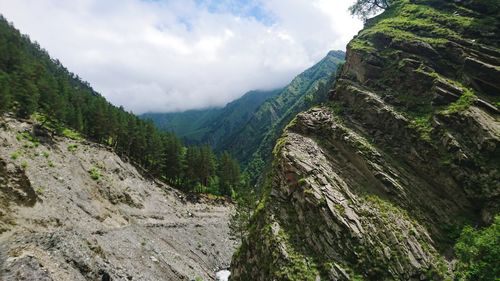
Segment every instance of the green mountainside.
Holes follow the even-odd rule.
[[[234,133],[246,124],[256,109],[265,101],[277,95],[281,90],[276,90],[272,91],[251,91],[245,94],[241,97],[229,103],[224,108],[213,108],[171,113],[145,113],[139,117],[152,120],[161,130],[173,132],[188,143],[207,143],[215,147],[219,144],[219,141],[225,137]]]
[[[344,61],[345,53],[341,51],[330,51],[325,58],[293,79],[291,83],[282,89],[273,91],[253,91],[230,103],[221,109],[194,110],[178,113],[154,114],[145,114],[140,117],[151,119],[160,129],[175,132],[187,142],[198,143],[209,143],[217,152],[228,151],[237,158],[254,181],[261,177],[263,168],[270,162],[272,147],[287,123],[298,113],[314,105],[326,101],[328,90],[333,81],[337,69]]]
[[[177,136],[171,133],[158,130],[152,122],[143,120],[133,114],[111,104],[87,83],[69,71],[57,60],[51,58],[48,53],[37,44],[31,42],[28,36],[23,35],[2,17],[0,17],[0,125],[4,115],[35,123],[32,131],[20,132],[19,140],[27,139],[37,143],[42,139],[49,141],[56,136],[64,136],[76,139],[87,139],[105,145],[121,156],[140,167],[145,174],[155,177],[185,191],[229,196],[240,184],[240,165],[227,153],[215,154],[210,146],[184,146]],[[68,151],[73,151],[78,147],[69,147]]]
[[[279,95],[263,103],[255,112],[250,120],[236,133],[226,138],[215,150],[223,149],[232,153],[245,167],[251,162],[250,171],[252,177],[259,176],[265,164],[271,159],[271,151],[277,138],[286,124],[298,113],[312,106],[326,100],[327,96],[327,84],[331,84],[331,78],[334,77],[337,69],[344,61],[345,53],[341,51],[330,51],[325,58],[293,79],[291,83],[282,90]]]
[[[488,0],[460,0],[454,1],[420,0],[369,1],[358,0],[359,5],[387,4],[387,9],[383,13],[367,21],[364,28],[348,45],[345,65],[329,94],[330,102],[298,114],[289,124],[275,146],[272,168],[266,182],[263,196],[249,223],[247,236],[233,258],[231,280],[288,280],[497,280],[500,276],[500,165],[500,31],[500,2]]]

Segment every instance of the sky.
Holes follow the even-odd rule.
[[[146,112],[167,112],[221,106],[241,96],[247,91],[273,89],[285,86],[297,75],[324,57],[329,50],[344,50],[347,43],[362,27],[361,21],[351,16],[347,10],[353,0],[70,0],[0,0],[0,12],[22,32],[41,45],[53,58],[57,58],[71,71],[90,83],[92,87],[114,104],[138,114]]]

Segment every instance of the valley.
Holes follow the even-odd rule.
[[[147,40],[137,40],[144,34],[135,34],[133,44],[145,44],[145,48],[165,47],[157,52],[158,61],[146,67],[140,59],[149,53],[135,46],[109,75],[124,74],[123,85],[134,77],[127,66],[150,73],[152,83],[142,73],[136,78],[149,85],[122,90],[123,98],[153,108],[193,108],[184,112],[156,111],[135,113],[113,103],[5,18],[0,16],[0,280],[62,280],[316,281],[409,280],[499,281],[500,272],[500,3],[490,0],[352,0],[348,13],[363,20],[363,28],[350,40],[335,38],[322,46],[325,35],[306,25],[331,16],[332,8],[323,2],[305,3],[292,18],[295,33],[281,25],[286,12],[263,17],[265,9],[275,9],[279,1],[237,12],[237,6],[256,4],[234,2],[230,9],[200,1],[178,3],[130,0],[127,5],[156,10],[145,21],[154,19],[154,24],[143,28]],[[214,88],[223,96],[234,81],[241,81],[239,73],[257,85],[276,85],[249,91],[222,107],[215,107]],[[161,17],[169,14],[166,7],[180,12],[199,9],[198,17],[211,17],[201,25],[191,17]],[[132,41],[127,38],[96,31],[96,40],[103,37],[115,44]],[[239,51],[248,45],[247,36],[255,36],[255,52],[245,53],[242,64]],[[235,16],[234,22],[221,32],[210,24]],[[113,60],[90,50],[84,54],[104,65]],[[270,77],[245,72],[256,65]],[[340,42],[347,43],[345,50],[330,50]],[[210,80],[220,74],[223,70],[228,81]],[[307,32],[305,44],[297,36],[304,28]],[[212,27],[220,37],[204,35]],[[207,78],[201,80],[196,65],[200,67]],[[274,77],[289,84],[269,83]],[[177,104],[176,95],[181,95],[185,106]],[[163,72],[157,74],[155,66],[162,63]],[[293,49],[289,58],[282,53],[288,48]],[[119,90],[106,93],[115,99]],[[192,78],[187,91],[184,78]],[[178,55],[163,56],[166,49]],[[259,32],[245,33],[257,25]],[[273,35],[262,40],[261,33]],[[168,25],[180,21],[181,27]],[[315,19],[312,10],[320,9]]]

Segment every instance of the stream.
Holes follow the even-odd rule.
[[[228,281],[231,274],[229,270],[221,270],[216,273],[216,280],[219,281]]]

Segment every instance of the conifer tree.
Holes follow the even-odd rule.
[[[0,114],[1,114],[9,110],[11,103],[11,98],[9,85],[8,76],[2,71],[0,71]]]

